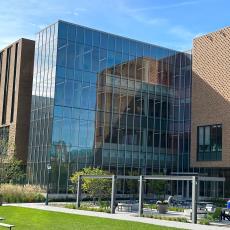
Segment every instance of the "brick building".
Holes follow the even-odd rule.
[[[228,186],[230,177],[230,140],[229,142],[230,136],[230,27],[225,28],[220,30],[194,39],[193,46],[193,60],[192,69],[193,73],[192,84],[192,112],[191,135],[191,162],[190,166],[193,168],[205,171],[210,175],[219,176],[225,176],[227,180],[226,186]],[[228,191],[227,187],[225,190]]]
[[[11,154],[15,148],[16,157],[26,163],[28,148],[29,126],[31,102],[34,55],[34,47],[35,43],[34,41],[22,38],[0,51],[0,138],[8,141],[9,145],[8,154]],[[4,153],[0,152],[0,157]]]

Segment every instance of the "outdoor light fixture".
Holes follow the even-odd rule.
[[[52,168],[50,163],[48,163],[47,166],[47,172],[48,170],[47,177],[47,187],[46,198],[45,205],[48,205],[48,201],[49,189],[50,173]]]

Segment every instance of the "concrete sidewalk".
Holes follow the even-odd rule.
[[[6,204],[3,206],[15,206],[28,208],[32,208],[42,210],[58,212],[73,214],[89,216],[97,217],[102,218],[107,218],[119,220],[131,221],[144,223],[149,224],[160,225],[158,226],[173,227],[183,229],[204,230],[214,230],[218,229],[223,230],[230,230],[230,225],[226,224],[226,225],[222,224],[218,225],[205,225],[186,223],[171,221],[161,220],[149,218],[139,217],[137,217],[135,213],[125,213],[117,212],[116,214],[112,214],[100,212],[87,211],[81,210],[71,209],[53,206],[46,206],[43,204],[39,203],[21,203],[19,204]]]

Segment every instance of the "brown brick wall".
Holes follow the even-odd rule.
[[[5,77],[6,60],[7,52],[8,47],[2,50],[3,55],[1,83],[0,90],[0,127],[5,126],[9,126],[9,146],[15,146],[16,150],[16,157],[26,162],[28,149],[29,127],[30,114],[31,100],[32,84],[33,72],[34,48],[35,42],[30,40],[24,39],[20,39],[20,40],[10,45],[11,49],[11,55],[9,80],[8,91],[7,107],[6,116],[6,124],[2,125],[3,98],[4,93]],[[16,73],[16,86],[14,108],[14,115],[13,122],[11,122],[11,115],[12,99],[13,87],[15,55],[15,51],[17,42],[18,44],[17,62]],[[9,149],[9,154],[12,154],[12,149]]]
[[[228,27],[216,32],[194,39],[193,44],[193,62],[192,67],[193,71],[192,86],[192,122],[191,145],[191,167],[230,167],[230,27]],[[197,126],[204,125],[211,125],[214,124],[222,124],[222,161],[197,161]]]

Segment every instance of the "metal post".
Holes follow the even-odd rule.
[[[192,223],[196,224],[197,222],[197,197],[198,187],[197,189],[198,185],[198,178],[195,176],[193,176],[192,179]]]
[[[188,179],[186,182],[186,198],[189,199],[189,185],[190,181]]]
[[[184,181],[181,181],[182,185],[181,188],[182,186],[182,196],[184,199]]]
[[[143,177],[144,176],[140,175],[139,184],[139,206],[138,213],[140,217],[143,213]]]
[[[49,190],[49,170],[48,173],[48,175],[47,179],[48,177],[47,182],[47,187],[46,196],[46,200],[45,205],[48,205],[48,201],[49,197],[48,199],[49,194],[48,196]]]
[[[115,204],[116,196],[116,176],[114,175],[112,175],[112,185],[111,200],[111,214],[114,214],[115,212],[115,208],[116,208]]]
[[[45,205],[48,205],[49,200],[48,202],[49,198],[49,190],[50,176],[51,166],[49,163],[47,166],[47,185],[46,198]]]
[[[207,196],[206,191],[206,187],[207,185],[205,180],[204,182],[204,197],[206,197]]]
[[[225,197],[225,181],[223,181],[223,200]]]
[[[78,176],[77,187],[77,197],[76,204],[76,208],[80,208],[81,194],[81,190],[82,176],[80,175]]]

